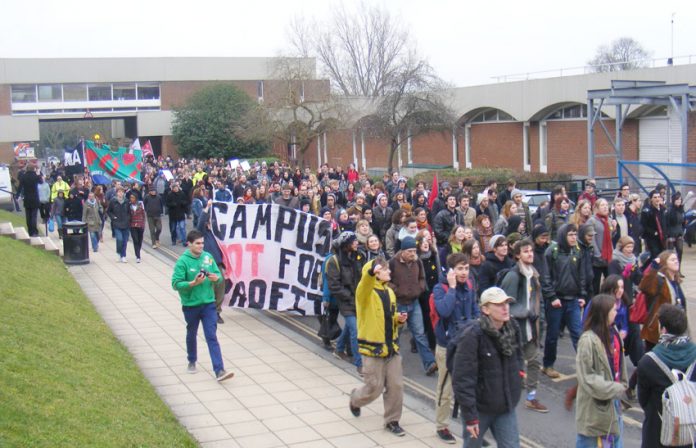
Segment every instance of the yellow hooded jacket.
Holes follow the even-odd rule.
[[[376,291],[387,291],[389,298],[389,306],[391,310],[392,340],[392,353],[398,353],[399,349],[397,341],[399,326],[395,292],[384,283],[378,280],[372,271],[374,260],[370,260],[363,268],[361,278],[356,290],[356,305],[357,327],[359,351],[362,356],[387,358],[390,351],[386,344],[386,331],[385,312],[382,300]]]

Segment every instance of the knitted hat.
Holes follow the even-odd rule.
[[[510,199],[512,199],[517,195],[521,195],[523,194],[522,191],[516,188],[514,189],[513,189],[510,195]]]
[[[492,251],[494,250],[496,246],[505,241],[505,237],[504,236],[500,234],[495,234],[497,235],[493,235],[489,241],[489,250]]]
[[[348,231],[344,231],[346,232],[342,232],[337,238],[336,241],[339,247],[343,247],[352,244],[357,238],[356,234],[354,232]]]
[[[401,250],[415,249],[416,247],[416,241],[413,237],[409,236],[405,236],[401,241]]]

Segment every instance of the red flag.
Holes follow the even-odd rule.
[[[437,173],[435,173],[434,176],[432,186],[428,200],[428,205],[429,209],[432,209],[433,202],[436,200],[439,194],[439,186],[437,177]]]
[[[148,139],[144,145],[142,146],[143,156],[145,156],[149,155],[154,157],[154,153],[152,148],[150,140]]]

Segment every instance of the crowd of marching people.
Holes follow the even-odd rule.
[[[66,220],[86,221],[95,252],[109,219],[120,262],[127,262],[126,248],[130,237],[138,263],[147,223],[152,248],[159,248],[163,214],[167,213],[172,245],[186,245],[187,219],[204,234],[208,231],[210,201],[256,204],[274,203],[317,215],[332,223],[333,245],[323,264],[323,319],[334,325],[342,315],[342,330],[335,340],[325,336],[323,342],[340,359],[353,362],[365,385],[351,394],[350,410],[357,418],[361,408],[384,393],[386,428],[397,436],[405,434],[399,423],[403,391],[400,345],[418,354],[424,375],[437,375],[437,435],[448,444],[456,440],[448,428],[452,406],[463,415],[465,447],[478,446],[489,428],[500,447],[520,445],[515,408],[521,398],[529,411],[549,412],[538,392],[540,374],[556,379],[563,374],[555,369],[559,337],[566,330],[577,353],[576,372],[578,385],[567,392],[566,405],[576,407],[577,447],[622,446],[622,410],[636,401],[644,408],[643,447],[673,446],[660,439],[662,408],[659,397],[673,380],[666,374],[673,368],[692,374],[696,348],[689,340],[685,297],[680,266],[683,249],[684,205],[680,192],[666,197],[667,188],[659,184],[645,199],[625,185],[610,199],[597,196],[595,180],[589,179],[575,203],[560,184],[551,191],[550,200],[532,213],[513,179],[499,189],[495,180],[475,189],[469,180],[429,186],[423,181],[412,183],[395,172],[375,181],[351,165],[346,169],[324,165],[316,172],[276,163],[255,163],[250,170],[232,169],[222,160],[175,160],[161,158],[144,163],[140,182],[93,185],[87,172],[70,183],[59,166],[45,172],[26,170],[18,175],[17,192],[24,197],[29,233],[38,234],[36,213],[60,230]],[[635,369],[628,375],[626,356]],[[411,335],[398,338],[405,326]],[[218,249],[217,265],[224,270]],[[220,303],[224,287],[215,296]]]

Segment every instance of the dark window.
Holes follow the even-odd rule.
[[[17,103],[29,103],[36,102],[36,85],[15,85],[11,87],[12,97],[12,102]]]
[[[160,99],[160,91],[159,84],[155,83],[137,83],[137,100],[155,100]]]
[[[128,84],[113,84],[113,100],[136,100],[136,87],[134,83]]]
[[[112,97],[111,84],[88,84],[89,101],[111,101]]]

